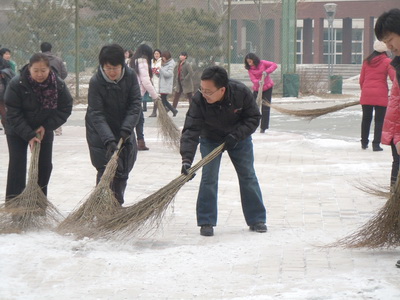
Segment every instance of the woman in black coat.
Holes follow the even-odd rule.
[[[118,168],[112,184],[112,189],[118,201],[122,205],[124,201],[124,194],[126,187],[129,174],[132,169],[136,159],[137,153],[137,146],[135,136],[133,130],[138,122],[141,111],[141,98],[140,89],[136,75],[133,70],[126,66],[123,48],[116,44],[112,44],[103,47],[100,52],[99,57],[99,66],[97,71],[90,80],[88,96],[88,106],[86,116],[86,136],[89,147],[92,165],[97,169],[97,177],[96,182],[98,184],[105,170],[105,167],[112,154],[117,148],[117,144],[121,137],[124,141],[123,148],[119,155]]]
[[[38,184],[47,196],[47,187],[52,169],[52,149],[54,136],[53,131],[65,123],[71,113],[73,100],[65,83],[51,68],[47,56],[41,53],[36,53],[30,59],[29,64],[23,67],[20,74],[12,79],[7,87],[5,95],[6,115],[6,134],[9,153],[9,162],[6,192],[6,201],[20,194],[25,187],[26,181],[27,149],[28,144],[31,148],[36,141],[42,145],[39,156],[38,177]]]

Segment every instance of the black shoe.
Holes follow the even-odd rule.
[[[373,146],[373,151],[383,151],[383,147],[382,149],[379,145],[377,146]]]
[[[398,260],[396,264],[396,267],[400,268],[400,260]]]
[[[265,223],[255,223],[257,224],[252,225],[249,227],[251,231],[253,231],[261,233],[267,232],[267,227]]]
[[[262,129],[261,128],[260,133],[265,133],[266,129]]]
[[[173,117],[175,117],[177,115],[178,111],[176,108],[175,111],[173,113]]]
[[[365,150],[368,148],[368,145],[362,145],[362,149]]]
[[[214,234],[213,226],[208,224],[206,225],[201,225],[200,234],[200,235],[205,236],[213,236]]]

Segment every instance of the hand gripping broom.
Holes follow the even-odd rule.
[[[98,221],[108,218],[122,208],[121,206],[116,198],[115,199],[114,193],[111,188],[111,184],[115,176],[118,165],[118,159],[123,141],[122,137],[117,146],[118,150],[114,152],[106,166],[105,170],[100,180],[100,181],[85,201],[76,209],[68,215],[68,216],[57,228],[58,233],[74,233],[79,237],[85,236],[91,227],[95,226]]]
[[[38,168],[41,143],[35,142],[32,148],[30,165],[28,174],[28,178],[26,186],[22,193],[11,199],[10,199],[0,207],[0,214],[3,215],[0,220],[0,232],[6,233],[9,232],[19,232],[31,229],[41,229],[52,226],[60,220],[62,216],[56,208],[47,198],[38,184],[38,178],[39,168]]]
[[[166,210],[182,186],[187,182],[192,179],[196,171],[222,153],[224,148],[225,144],[223,143],[192,167],[189,170],[188,175],[182,174],[154,193],[146,198],[118,212],[107,219],[99,223],[95,231],[93,231],[91,236],[99,238],[112,236],[119,238],[127,237],[141,230],[144,235],[158,228],[165,214]]]

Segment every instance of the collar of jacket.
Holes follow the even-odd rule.
[[[392,60],[391,65],[395,68],[396,72],[396,76],[399,83],[400,83],[400,56],[397,56]]]
[[[118,78],[118,79],[114,81],[115,80],[110,80],[106,74],[105,73],[102,67],[100,66],[99,65],[99,69],[102,76],[106,82],[114,84],[118,84],[119,81],[124,77],[125,71],[125,66],[123,66],[122,72],[120,78]]]

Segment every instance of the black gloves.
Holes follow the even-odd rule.
[[[191,168],[191,164],[186,162],[183,162],[182,165],[181,173],[185,175],[188,175],[189,173],[189,169]]]
[[[122,139],[124,144],[129,138],[130,136],[130,133],[124,130],[121,130],[120,132],[120,136]]]
[[[181,174],[187,175],[185,176],[189,175],[189,169],[191,168],[191,164],[188,162],[184,162],[182,163]],[[191,180],[195,177],[196,174],[195,173],[188,179]]]
[[[231,134],[229,134],[225,139],[225,145],[224,150],[230,150],[234,149],[237,145],[238,144],[238,140]]]
[[[115,141],[111,141],[107,143],[106,148],[107,146],[107,151],[106,156],[108,160],[109,160],[115,151],[118,150],[117,143]]]

